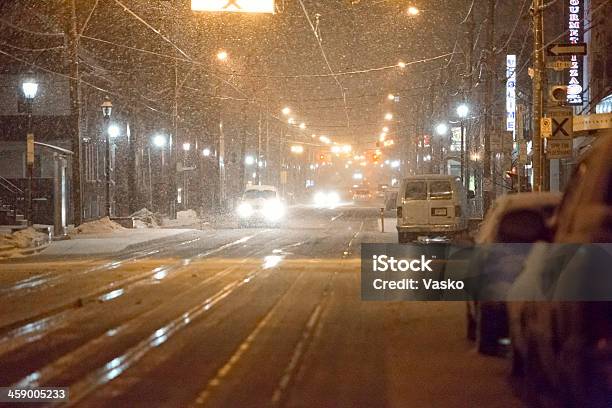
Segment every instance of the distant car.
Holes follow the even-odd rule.
[[[467,231],[467,216],[466,212],[467,198],[461,185],[454,176],[431,174],[429,175],[411,176],[403,179],[400,185],[397,200],[397,227],[399,243],[408,243],[416,240],[421,236],[445,236],[449,238],[453,238]]]
[[[386,191],[388,190],[389,186],[388,184],[379,184],[377,189],[376,196],[378,198],[384,198],[385,196]]]
[[[363,202],[368,201],[372,198],[372,195],[368,189],[364,189],[360,188],[362,189],[357,189],[353,190],[353,195],[352,197],[353,201],[359,202]]]
[[[589,245],[593,243],[612,243],[612,135],[602,135],[580,161],[576,168],[561,202],[553,217],[551,228],[541,230],[544,241],[550,233],[552,240],[533,249],[522,274],[509,291],[509,299],[521,298],[525,301],[510,302],[508,306],[513,356],[513,374],[525,375],[526,383],[546,383],[562,395],[566,406],[579,407],[609,407],[612,400],[612,301],[566,301],[577,298],[575,291],[583,286],[597,289],[604,293],[611,293],[609,246]],[[539,302],[526,301],[526,297]],[[597,260],[589,263],[589,258]]]
[[[341,198],[339,193],[335,191],[331,190],[321,190],[314,193],[313,200],[315,206],[319,208],[333,208],[339,205],[341,201]]]
[[[502,300],[496,301],[481,299],[505,299],[505,293],[520,273],[522,269],[522,262],[528,255],[531,245],[489,245],[499,243],[533,243],[537,236],[530,236],[522,226],[526,223],[531,223],[550,218],[561,197],[560,193],[520,193],[505,195],[497,199],[487,213],[475,239],[476,245],[470,267],[485,278],[478,282],[479,292],[476,300],[467,303],[467,337],[477,342],[477,348],[480,353],[494,355],[500,351],[499,344],[509,337],[506,303]],[[494,280],[488,276],[495,276]]]
[[[236,213],[239,219],[240,226],[262,224],[278,226],[284,217],[286,209],[278,194],[277,190],[274,186],[264,185],[248,186],[237,207]]]

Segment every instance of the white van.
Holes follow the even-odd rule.
[[[444,236],[451,239],[467,231],[468,218],[466,213],[467,203],[467,198],[459,181],[453,176],[432,174],[406,177],[402,180],[397,198],[397,227],[399,243],[407,243],[417,240],[419,236]]]

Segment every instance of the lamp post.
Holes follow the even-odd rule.
[[[105,137],[106,149],[105,172],[105,215],[110,218],[111,214],[110,185],[111,185],[110,174],[110,125],[109,127],[112,108],[112,103],[108,95],[104,100],[101,106],[103,116],[104,120],[104,126],[103,126]]]
[[[29,74],[22,84],[22,90],[25,96],[28,119],[27,129],[26,150],[27,178],[28,178],[26,192],[26,203],[25,214],[28,226],[33,225],[32,194],[33,171],[34,159],[34,137],[32,127],[32,104],[38,90],[38,83],[33,78],[32,74]]]
[[[469,107],[465,104],[460,104],[456,110],[457,114],[460,118],[461,134],[460,145],[461,143],[460,152],[460,173],[462,184],[464,184],[467,192],[468,186],[469,181],[465,174],[465,146],[464,142],[465,138],[465,119],[469,112]]]

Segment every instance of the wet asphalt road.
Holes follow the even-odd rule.
[[[0,386],[69,386],[71,405],[89,407],[177,407],[200,406],[223,407],[470,407],[474,406],[507,407],[521,406],[508,380],[508,362],[503,359],[478,355],[464,336],[464,303],[368,302],[360,301],[359,246],[362,242],[396,242],[395,233],[378,234],[377,208],[345,206],[334,209],[316,209],[304,206],[290,209],[288,222],[280,228],[238,228],[229,220],[217,222],[211,230],[190,232],[158,245],[112,258],[62,260],[40,257],[23,262],[0,264]]]

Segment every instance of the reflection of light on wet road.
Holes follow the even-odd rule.
[[[99,300],[103,301],[108,301],[116,298],[124,294],[124,289],[119,289],[112,291],[105,294],[99,297]]]
[[[275,267],[282,261],[284,257],[283,256],[273,255],[268,255],[270,256],[265,256],[264,259],[263,269],[267,269]]]

